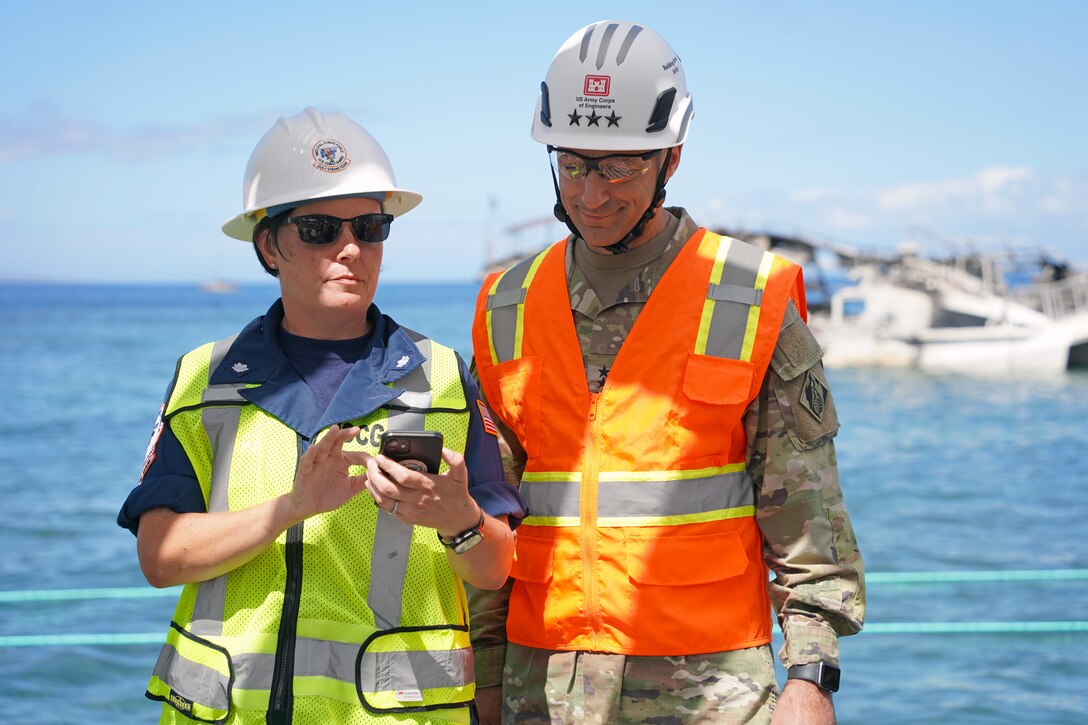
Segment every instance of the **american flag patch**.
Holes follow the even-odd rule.
[[[489,433],[498,438],[498,431],[490,415],[489,411],[482,401],[477,400],[478,407],[479,407],[485,432]]]

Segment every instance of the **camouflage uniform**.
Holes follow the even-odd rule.
[[[838,637],[860,631],[865,605],[862,562],[839,485],[833,438],[840,426],[822,367],[820,348],[791,302],[762,390],[743,416],[749,443],[748,468],[757,491],[757,520],[764,537],[764,559],[774,575],[768,590],[786,640],[778,656],[786,667],[820,661],[838,664]],[[469,591],[478,687],[503,685],[503,720],[532,723],[598,722],[607,723],[769,722],[779,692],[769,646],[717,653],[664,657],[542,650],[505,643],[505,617],[510,583],[502,591]],[[620,288],[611,304],[602,303],[569,249],[567,263],[570,298],[591,392],[599,392],[621,345],[657,282],[697,227],[683,209],[675,208],[663,253],[635,271],[629,284]],[[503,428],[508,475],[517,482],[526,458],[516,440]]]

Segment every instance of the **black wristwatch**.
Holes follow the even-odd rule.
[[[800,679],[810,681],[822,689],[829,692],[835,692],[839,689],[840,679],[840,668],[826,663],[819,662],[805,665],[795,665],[790,667],[787,672],[787,679]]]
[[[457,554],[461,554],[467,551],[483,541],[482,527],[484,522],[484,514],[481,508],[479,521],[472,527],[454,536],[452,540],[447,541],[436,531],[439,541],[447,548],[452,550]]]

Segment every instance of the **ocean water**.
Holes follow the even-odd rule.
[[[1084,652],[1088,645],[1088,522],[1088,376],[1077,374],[1052,378],[978,378],[887,370],[833,370],[828,374],[844,426],[836,442],[847,502],[871,577],[867,631],[842,641],[843,686],[835,700],[840,723],[1079,723],[1088,721]],[[114,524],[115,513],[138,476],[150,430],[178,355],[203,342],[230,335],[272,303],[275,286],[243,287],[231,294],[210,294],[186,286],[36,286],[0,283],[0,490],[5,514],[0,538],[0,720],[17,723],[153,723],[159,708],[142,695],[159,647],[153,640],[163,634],[175,603],[173,594],[155,596],[139,574],[133,537]],[[378,302],[386,313],[469,354],[474,284],[413,286],[389,284],[379,289]],[[147,597],[93,598],[90,589],[137,586]],[[41,591],[81,591],[80,599],[42,598]],[[133,635],[137,643],[120,644],[123,635]]]

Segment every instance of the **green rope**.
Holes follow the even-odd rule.
[[[1011,622],[876,622],[865,625],[864,632],[870,634],[911,634],[1054,633],[1088,632],[1088,621]],[[962,571],[938,572],[871,572],[866,575],[867,583],[896,584],[1003,581],[1049,581],[1088,580],[1088,569],[1056,570]],[[109,599],[142,599],[178,596],[181,587],[158,589],[147,587],[117,587],[84,589],[0,591],[0,603]],[[160,633],[116,633],[118,634],[0,635],[0,649],[13,647],[159,644],[163,641],[164,635]]]
[[[1011,621],[1007,622],[899,622],[866,624],[863,634],[994,634],[1081,633],[1088,632],[1088,621],[1044,621],[1038,622]],[[51,646],[72,646],[162,644],[165,639],[164,633],[121,633],[115,634],[18,635],[14,636],[0,636],[0,648]]]
[[[108,645],[151,644],[162,644],[165,640],[165,633],[158,633],[81,634],[47,635],[18,635],[0,636],[0,649],[11,647],[64,646]]]
[[[1008,581],[1053,581],[1088,580],[1088,569],[1065,569],[1061,570],[1017,570],[926,572],[868,572],[865,577],[867,583],[895,584],[902,583],[930,583]],[[129,587],[51,590],[26,590],[0,591],[0,603],[97,599],[135,599],[173,597],[180,595],[181,587],[158,589],[145,587]]]
[[[119,587],[113,588],[71,589],[63,590],[44,590],[0,591],[0,603],[73,600],[94,599],[134,599],[168,597],[178,597],[182,587],[174,587],[162,589],[157,589],[149,587]]]
[[[987,633],[1049,633],[1088,632],[1088,621],[1052,621],[1020,622],[1011,621],[1007,622],[898,622],[866,624],[862,633],[885,634],[964,634]]]
[[[1066,569],[1062,570],[1013,570],[929,572],[866,572],[865,579],[867,583],[936,583],[959,582],[1004,581],[1047,581],[1088,580],[1088,569]]]

